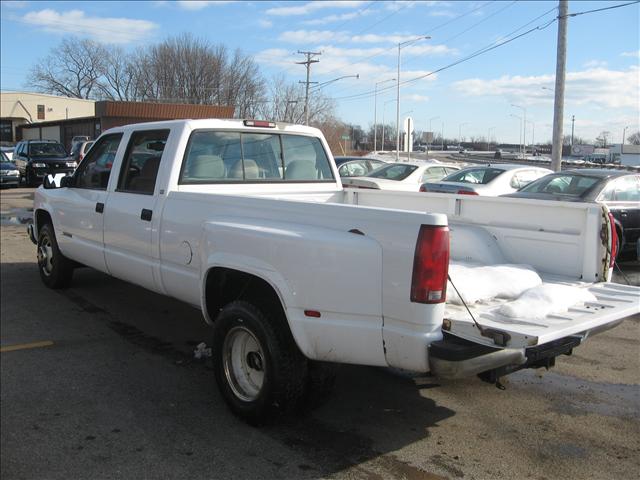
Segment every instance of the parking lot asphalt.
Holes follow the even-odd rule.
[[[3,479],[166,478],[241,478],[432,479],[447,478],[554,479],[558,478],[637,479],[640,464],[640,315],[627,319],[621,325],[589,340],[569,357],[561,357],[552,371],[519,371],[506,378],[504,391],[477,379],[446,381],[389,369],[341,366],[335,391],[325,406],[282,424],[254,429],[230,414],[216,388],[210,364],[192,358],[196,344],[209,341],[210,331],[195,308],[88,269],[77,269],[72,288],[56,291],[45,288],[38,277],[34,247],[24,233],[29,220],[33,188],[1,191],[2,221],[0,243],[0,381],[0,474]],[[640,267],[637,262],[622,263],[623,272],[632,283],[640,283]]]

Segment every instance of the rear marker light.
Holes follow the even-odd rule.
[[[320,318],[321,317],[321,313],[319,311],[311,310],[305,310],[304,312],[305,316],[310,317],[316,318]]]
[[[274,128],[276,127],[276,124],[273,122],[258,120],[244,120],[244,125],[247,126],[257,127]]]
[[[445,302],[448,275],[449,253],[449,228],[445,226],[437,226],[421,225],[415,250],[411,287],[410,300],[417,303],[435,304]]]

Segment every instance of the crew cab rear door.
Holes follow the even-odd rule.
[[[128,139],[126,151],[121,162],[116,187],[109,195],[105,212],[104,237],[106,263],[110,273],[115,276],[132,282],[152,290],[159,290],[154,270],[158,256],[153,247],[153,231],[158,232],[159,213],[154,211],[157,202],[158,178],[163,153],[170,131],[169,129],[134,130]]]

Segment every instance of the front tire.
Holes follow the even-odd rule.
[[[284,414],[291,413],[299,408],[304,397],[307,371],[307,361],[298,349],[290,333],[285,319],[268,315],[247,301],[235,301],[225,306],[218,315],[214,324],[213,355],[215,377],[222,396],[234,414],[253,425],[266,423]]]
[[[37,254],[40,276],[44,284],[50,288],[57,289],[67,287],[71,282],[73,271],[73,262],[64,256],[59,249],[52,224],[47,223],[40,228],[38,233]]]

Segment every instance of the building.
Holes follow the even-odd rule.
[[[2,112],[1,117],[3,132],[2,142],[13,143],[25,139],[46,139],[59,141],[69,150],[74,136],[85,136],[96,138],[104,131],[114,127],[128,124],[172,119],[223,118],[233,118],[235,107],[209,105],[103,101],[84,100],[57,96],[15,92],[1,92]]]
[[[49,121],[55,121],[95,115],[95,101],[36,93],[4,91],[0,93],[0,142],[7,143],[13,143],[17,141],[16,134],[17,126],[32,124]]]

